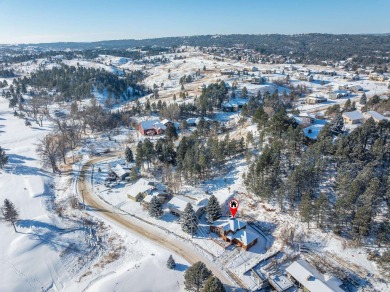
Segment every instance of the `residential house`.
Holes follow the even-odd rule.
[[[125,171],[121,165],[119,164],[118,164],[113,168],[111,169],[114,174],[115,174],[118,179],[125,180],[125,178],[129,176],[129,172]]]
[[[252,77],[250,81],[251,84],[255,84],[259,85],[265,83],[266,81],[264,77]]]
[[[190,203],[192,206],[197,216],[199,217],[204,213],[206,205],[207,205],[207,200],[204,200],[199,202],[195,202],[183,196],[174,196],[167,204],[168,208],[173,215],[179,216],[183,213],[188,203]]]
[[[383,120],[386,120],[386,118],[377,112],[375,111],[369,111],[363,114],[365,118],[366,119],[373,118],[376,123],[378,123]]]
[[[161,203],[165,203],[165,202],[169,196],[169,195],[165,190],[157,188],[158,189],[155,189],[149,190],[145,192],[145,195],[141,203],[144,207],[147,207],[151,202],[152,198],[157,197],[160,201]]]
[[[195,120],[196,122],[196,118],[190,118],[186,120],[188,126],[191,127],[195,127],[196,125]]]
[[[386,76],[383,75],[375,72],[373,72],[369,74],[368,78],[371,80],[378,81],[382,82],[386,80]]]
[[[213,225],[210,225],[210,231],[215,233],[219,235],[224,241],[233,243],[245,250],[247,250],[251,247],[257,243],[258,239],[257,235],[251,232],[246,230],[247,225],[246,222],[239,220],[236,218],[231,218],[228,220],[218,220],[213,223]]]
[[[324,96],[316,95],[311,95],[306,98],[306,103],[309,104],[316,104],[324,102],[328,101],[327,100]]]
[[[172,121],[168,119],[165,119],[161,121],[161,125],[162,124],[166,127],[170,126],[174,126],[174,122],[172,122]]]
[[[140,193],[145,197],[148,193],[149,192],[156,189],[154,182],[149,181],[143,178],[142,178],[137,181],[137,182],[130,186],[127,190],[127,197],[135,201],[136,200],[136,196]]]
[[[362,123],[364,122],[364,117],[362,113],[358,111],[353,111],[349,112],[344,112],[342,115],[344,122],[344,124],[348,124],[350,125]]]
[[[148,121],[144,121],[139,123],[139,132],[143,135],[151,136],[154,135],[158,135],[163,134],[167,127],[158,120],[150,120]]]
[[[335,100],[333,99],[338,99],[340,98],[349,96],[351,93],[350,91],[346,90],[334,90],[336,91],[331,91],[326,93],[326,96],[330,99]]]
[[[351,85],[353,86],[349,86],[349,88],[350,90],[355,92],[362,91],[364,90],[362,86],[358,85]]]
[[[194,122],[196,126],[203,120],[207,122],[212,122],[212,120],[206,117],[199,117],[197,118],[196,118]]]
[[[289,290],[290,288],[294,286],[294,284],[286,275],[282,274],[273,274],[268,277],[268,281],[273,288],[278,292],[281,292]]]
[[[288,277],[299,285],[299,287],[303,288],[303,291],[320,292],[341,292],[345,291],[339,287],[343,284],[341,280],[333,276],[326,274],[322,274],[306,261],[304,260],[297,260],[287,267],[286,270]]]

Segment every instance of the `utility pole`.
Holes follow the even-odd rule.
[[[85,206],[85,202],[83,193],[84,191],[84,189],[81,190],[82,195],[83,205],[84,211],[86,209]]]

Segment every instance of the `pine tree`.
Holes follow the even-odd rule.
[[[363,93],[360,99],[359,103],[362,105],[366,105],[367,103],[367,98],[365,93]]]
[[[15,224],[18,220],[19,216],[18,212],[15,207],[13,203],[7,199],[5,199],[4,202],[4,204],[1,209],[2,215],[2,220],[9,222],[13,225],[15,231],[16,233],[16,228]]]
[[[247,98],[248,96],[248,91],[246,87],[245,86],[242,88],[241,97],[243,98]]]
[[[172,256],[173,255],[170,255],[167,261],[167,267],[170,269],[174,269],[176,265],[176,264]]]
[[[152,217],[157,218],[161,217],[163,215],[163,211],[162,206],[160,199],[156,196],[154,196],[151,201],[148,208],[149,215]]]
[[[339,113],[338,113],[331,122],[331,129],[333,132],[340,133],[342,132],[344,125],[344,123],[342,115]]]
[[[132,150],[127,146],[125,150],[125,159],[127,163],[135,162],[134,161],[134,159]]]
[[[138,168],[139,166],[139,169],[142,165],[143,167],[144,157],[143,145],[142,141],[139,141],[137,145],[136,152],[136,164]]]
[[[2,168],[7,164],[8,160],[8,156],[6,155],[4,149],[3,151],[0,145],[0,169],[4,169]]]
[[[306,193],[302,198],[302,199],[299,206],[300,208],[300,215],[302,219],[302,221],[307,223],[309,228],[309,226],[311,219],[312,205],[311,203],[309,194]]]
[[[352,103],[350,99],[349,99],[345,102],[344,107],[344,111],[350,111],[351,109]]]
[[[178,136],[176,128],[173,124],[169,124],[166,129],[165,134],[168,141],[173,141],[177,140]]]
[[[210,276],[206,281],[203,290],[202,288],[202,292],[224,292],[226,291],[222,283],[218,278],[214,276]]]
[[[213,222],[222,216],[221,206],[220,205],[217,199],[214,195],[211,195],[210,200],[209,198],[208,204],[206,208],[206,218],[209,222]]]
[[[183,231],[190,234],[195,234],[198,227],[198,219],[194,210],[193,209],[192,205],[188,202],[184,211],[181,215],[181,226]]]
[[[130,180],[132,181],[136,181],[138,178],[138,174],[135,168],[132,168],[130,172]]]
[[[137,202],[141,202],[144,198],[144,197],[143,193],[140,192],[136,195],[135,200]]]
[[[185,273],[184,278],[185,289],[189,291],[193,291],[200,292],[204,285],[207,279],[211,276],[212,276],[212,273],[206,266],[203,262],[197,262],[191,266]]]

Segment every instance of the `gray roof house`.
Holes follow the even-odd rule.
[[[349,125],[361,123],[364,121],[364,117],[362,113],[358,111],[352,111],[350,112],[344,112],[342,115],[343,119],[345,124],[351,124]]]

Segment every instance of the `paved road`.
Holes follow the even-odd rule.
[[[114,223],[131,232],[134,232],[143,237],[154,242],[168,250],[179,255],[192,264],[198,261],[203,261],[213,273],[216,276],[228,287],[235,287],[231,281],[220,269],[217,265],[202,254],[192,246],[179,240],[175,237],[167,234],[163,231],[156,227],[152,226],[126,214],[120,214],[115,208],[101,200],[91,192],[91,186],[89,182],[85,177],[88,169],[94,164],[112,157],[119,157],[114,153],[106,156],[93,159],[84,164],[81,169],[77,185],[80,194],[82,189],[86,205],[93,209],[91,212],[98,212],[99,216],[103,217],[107,220]]]

